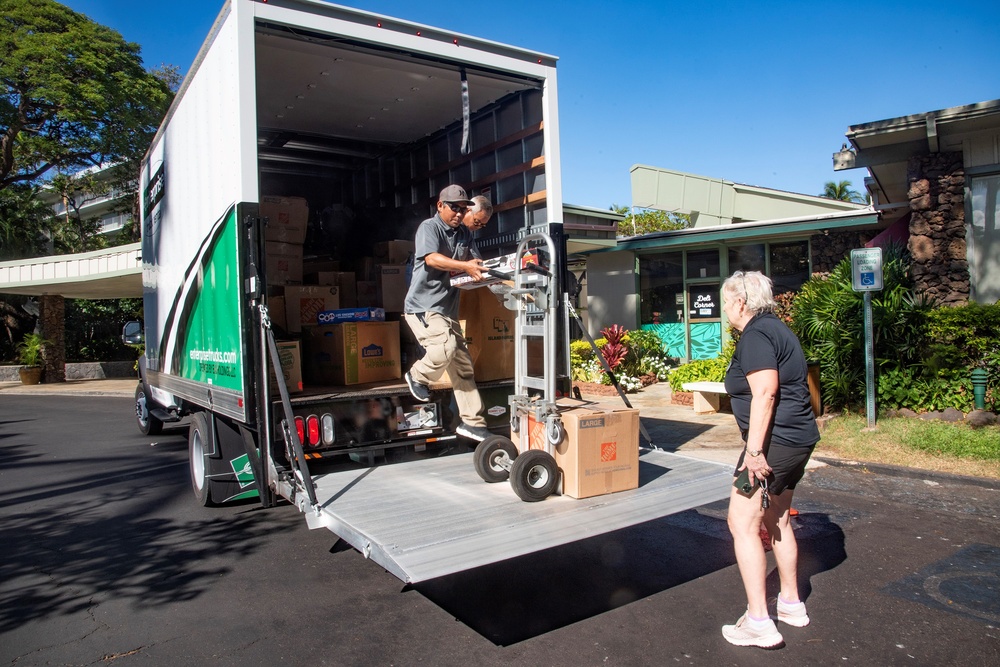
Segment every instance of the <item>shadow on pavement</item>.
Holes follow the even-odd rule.
[[[724,513],[727,500],[605,535],[415,585],[414,589],[496,645],[512,645],[682,585],[736,564]],[[799,573],[804,596],[811,590],[809,579],[846,561],[843,530],[823,514],[797,516],[796,533],[799,537],[800,555]],[[778,594],[777,572],[771,558],[768,593],[772,598]]]
[[[163,509],[188,493],[186,463],[154,466],[141,462],[123,468],[120,463],[112,477],[94,479],[81,472],[79,477],[56,482],[51,490],[41,489],[12,498],[10,494],[0,494],[0,540],[5,553],[0,565],[0,634],[40,620],[81,613],[111,598],[125,598],[137,608],[149,608],[194,599],[219,580],[220,576],[239,567],[240,559],[259,549],[264,536],[295,529],[296,524],[281,522],[234,506],[198,516],[198,509],[182,520],[163,516]],[[24,456],[23,446],[3,450],[4,461]]]

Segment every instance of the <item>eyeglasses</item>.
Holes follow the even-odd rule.
[[[449,202],[445,202],[448,207],[455,213],[464,213],[469,209],[466,205]]]
[[[745,279],[745,274],[744,274],[740,277],[742,278],[744,293],[744,302],[746,303],[747,300],[749,295],[747,289]]]

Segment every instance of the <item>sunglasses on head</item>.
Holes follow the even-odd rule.
[[[449,202],[445,202],[448,207],[455,213],[462,213],[466,212],[468,208],[466,205]]]

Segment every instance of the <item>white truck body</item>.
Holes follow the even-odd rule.
[[[390,549],[366,525],[375,521],[369,510],[360,520],[337,514],[345,495],[385,518],[400,514],[377,483],[384,475],[368,468],[326,473],[322,466],[335,460],[373,464],[394,448],[422,450],[431,444],[458,444],[448,391],[437,391],[433,409],[417,406],[401,379],[358,386],[311,385],[287,401],[296,417],[329,416],[331,438],[306,449],[313,480],[302,478],[280,427],[288,412],[276,391],[265,310],[282,289],[269,279],[265,248],[267,221],[258,209],[266,197],[299,197],[309,201],[310,225],[302,247],[303,256],[352,265],[378,241],[411,238],[417,222],[432,215],[438,191],[451,182],[490,196],[497,209],[487,234],[477,240],[487,258],[510,252],[530,229],[561,237],[562,208],[555,57],[315,0],[229,0],[222,10],[147,153],[141,178],[146,352],[136,401],[141,429],[191,415],[191,471],[195,494],[205,505],[257,495],[266,507],[285,496],[307,514],[311,526],[325,526],[408,581],[439,575],[642,521],[723,497],[726,491],[716,468],[684,467],[701,485],[652,495],[653,486],[638,495],[645,510],[621,513],[604,524],[585,523],[564,506],[568,497],[526,509],[543,522],[554,511],[571,530],[556,529],[532,548],[530,534],[519,540],[515,552],[465,538],[461,557],[416,570],[392,565],[392,549],[409,550],[395,535]],[[433,481],[423,470],[411,486],[390,481],[390,488],[417,490],[433,508],[406,521],[422,537],[412,543],[438,549],[449,540],[421,523],[445,512],[448,530],[467,537],[483,534],[476,521],[518,499],[482,484],[483,497],[493,509],[474,514],[460,512],[462,497],[427,489]],[[494,431],[508,425],[509,383],[479,383]],[[320,211],[353,211],[353,224],[333,230],[317,225]],[[430,421],[417,430],[395,415],[429,409]],[[561,323],[559,377],[568,378],[568,334]],[[566,270],[563,255],[550,258],[553,269]],[[408,463],[399,463],[391,473],[405,477]]]

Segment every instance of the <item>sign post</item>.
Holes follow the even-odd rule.
[[[875,364],[873,338],[872,307],[872,292],[883,290],[882,255],[881,248],[855,249],[851,250],[852,275],[852,290],[863,292],[864,304],[864,324],[865,346],[867,426],[871,430],[876,427],[876,407],[875,403],[876,393],[874,368]]]

